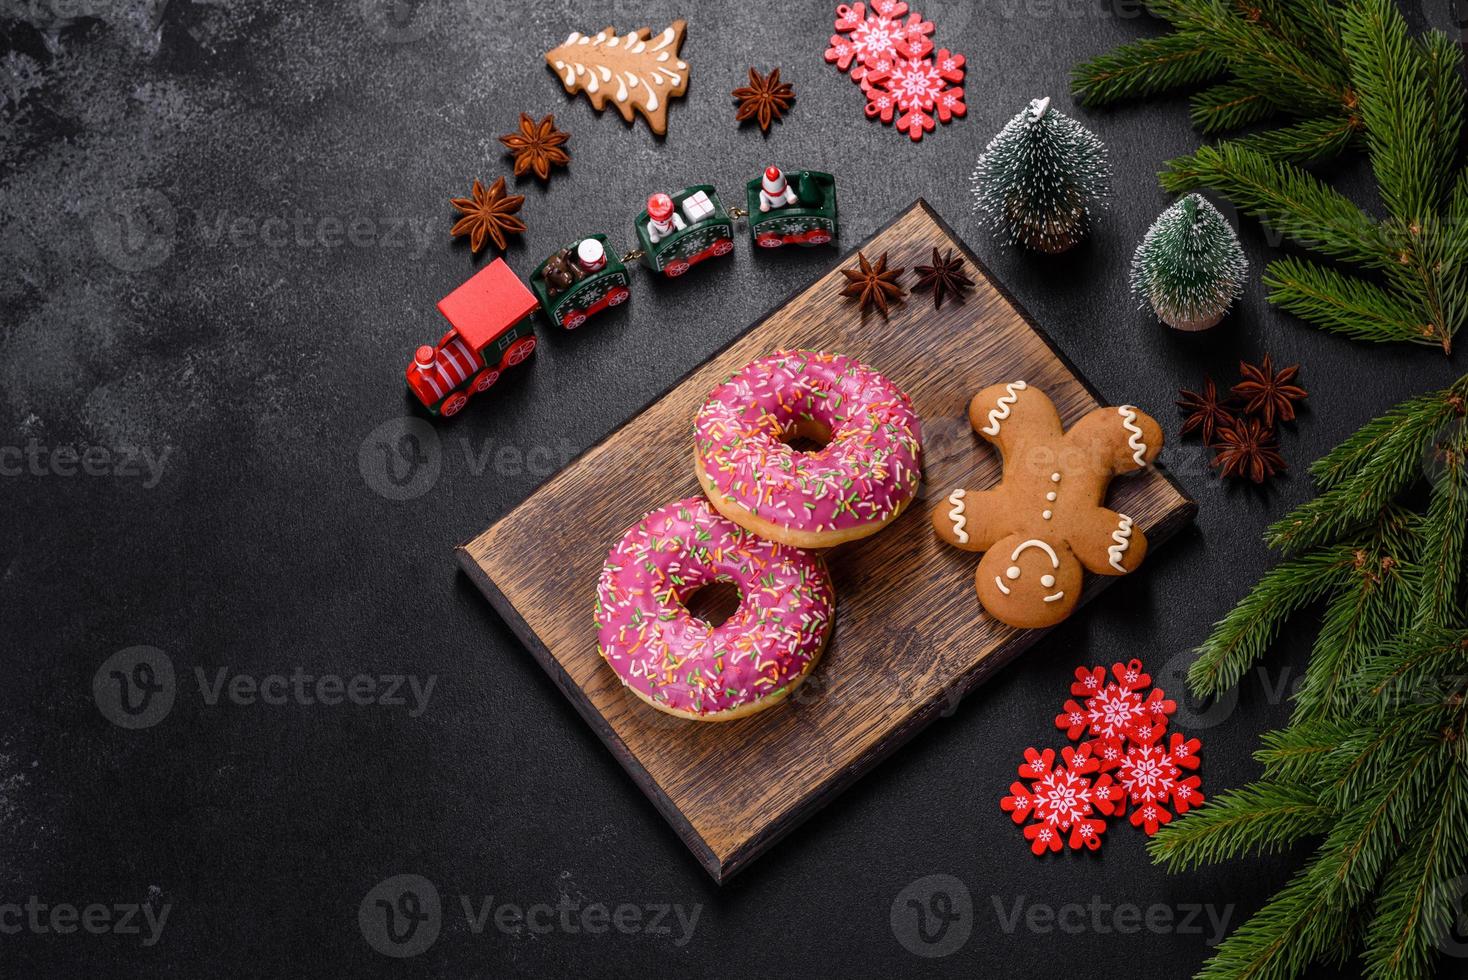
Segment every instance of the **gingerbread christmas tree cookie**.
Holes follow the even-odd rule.
[[[654,37],[647,27],[619,35],[612,26],[590,36],[573,31],[561,45],[546,53],[545,58],[569,94],[584,92],[596,110],[601,111],[611,101],[626,122],[633,123],[635,111],[643,116],[654,133],[666,135],[668,99],[685,95],[689,80],[689,66],[677,56],[687,24],[679,19]]]
[[[1104,575],[1123,575],[1139,567],[1147,551],[1146,537],[1128,516],[1101,506],[1112,477],[1141,469],[1155,459],[1163,445],[1163,431],[1153,418],[1130,405],[1094,409],[1066,432],[1051,400],[1043,392],[1019,380],[985,388],[970,402],[969,417],[972,428],[1001,451],[1004,469],[1000,484],[988,490],[954,488],[930,514],[938,537],[960,549],[984,553],[976,573],[976,588],[983,607],[999,620],[1019,628],[1050,627],[1066,618],[1079,600],[1085,570]]]

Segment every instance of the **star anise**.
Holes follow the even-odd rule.
[[[1259,366],[1240,361],[1240,372],[1244,380],[1233,386],[1232,391],[1245,400],[1244,410],[1247,414],[1259,416],[1266,428],[1273,428],[1277,421],[1290,421],[1296,417],[1294,402],[1307,398],[1307,391],[1293,382],[1299,371],[1299,365],[1290,366],[1275,373],[1270,355],[1266,354]]]
[[[506,247],[506,235],[510,233],[523,233],[527,226],[513,214],[523,205],[524,196],[506,194],[505,178],[501,176],[486,190],[477,179],[472,183],[471,198],[456,198],[450,203],[463,214],[450,230],[453,237],[469,234],[471,250],[479,252],[487,235],[502,252]]]
[[[973,282],[964,271],[963,260],[950,249],[941,258],[937,247],[932,248],[932,265],[917,265],[914,270],[919,278],[913,289],[924,291],[931,289],[933,294],[935,309],[939,309],[944,298],[951,295],[962,304],[965,291],[973,287]]]
[[[848,281],[841,295],[858,299],[863,313],[870,307],[874,307],[887,317],[890,302],[901,302],[906,292],[895,280],[906,270],[899,268],[887,270],[887,252],[883,253],[874,265],[868,261],[863,253],[858,251],[859,269],[841,269]]]
[[[1234,425],[1218,430],[1218,450],[1214,462],[1224,477],[1247,478],[1258,484],[1286,470],[1287,465],[1279,452],[1273,431],[1256,418],[1245,418],[1236,421]]]
[[[775,68],[766,76],[762,76],[753,68],[749,68],[749,85],[734,89],[731,96],[737,101],[736,123],[752,118],[756,120],[762,131],[767,131],[773,121],[780,120],[794,101],[793,86],[788,83],[780,83],[780,68]]]
[[[500,136],[499,141],[507,147],[513,155],[514,165],[514,174],[517,178],[532,169],[541,181],[548,180],[552,166],[567,166],[570,161],[569,153],[561,147],[569,138],[569,134],[556,128],[553,115],[548,115],[537,123],[530,115],[521,112],[518,132]]]
[[[1231,409],[1230,399],[1219,399],[1215,383],[1211,377],[1205,377],[1201,393],[1180,388],[1180,399],[1175,403],[1185,416],[1180,433],[1186,435],[1194,431],[1199,431],[1204,443],[1209,446],[1215,445],[1217,433],[1235,424],[1235,417]]]

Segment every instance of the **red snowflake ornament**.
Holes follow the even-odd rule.
[[[1174,813],[1181,814],[1204,802],[1200,776],[1182,776],[1182,770],[1196,770],[1200,764],[1198,753],[1202,745],[1198,739],[1186,739],[1181,733],[1172,733],[1168,746],[1157,744],[1163,733],[1159,727],[1144,740],[1138,739],[1136,730],[1129,735],[1129,744],[1124,747],[1115,739],[1100,752],[1102,769],[1115,769],[1118,784],[1133,807],[1129,821],[1152,837],[1160,827],[1172,821]]]
[[[869,10],[864,3],[838,5],[834,25],[837,33],[832,35],[824,58],[857,82],[867,98],[866,116],[889,124],[896,120],[896,128],[916,141],[935,128],[937,120],[947,123],[966,114],[963,89],[958,87],[964,76],[964,57],[943,49],[934,54],[931,37],[936,26],[900,0],[876,0]]]
[[[1014,782],[1000,804],[1023,829],[1035,855],[1058,851],[1063,847],[1097,849],[1107,822],[1100,817],[1123,817],[1131,804],[1130,822],[1152,836],[1174,817],[1204,803],[1199,775],[1201,741],[1167,729],[1177,705],[1156,687],[1138,659],[1110,667],[1077,668],[1064,713],[1056,717],[1056,724],[1072,740],[1090,737],[1078,747],[1061,749],[1061,764],[1056,764],[1056,751],[1028,749],[1017,773],[1024,782]]]
[[[863,3],[838,6],[835,24],[836,30],[850,32],[848,37],[839,33],[832,36],[825,57],[828,62],[836,64],[841,71],[849,71],[854,82],[862,82],[872,70],[885,70],[899,54],[899,43],[905,43],[909,29],[896,19],[908,10],[905,3],[878,3],[873,13],[867,14]],[[884,9],[898,12],[882,13]]]
[[[1077,740],[1089,735],[1091,748],[1098,754],[1107,740],[1124,739],[1134,729],[1165,729],[1167,717],[1176,712],[1176,704],[1158,687],[1145,696],[1140,692],[1151,684],[1151,676],[1145,673],[1138,659],[1127,664],[1115,663],[1111,669],[1114,680],[1107,682],[1104,667],[1077,668],[1071,693],[1085,701],[1067,700],[1055,721],[1056,727],[1065,731],[1068,739]]]
[[[1067,844],[1071,849],[1098,849],[1107,823],[1092,816],[1095,812],[1109,817],[1122,800],[1122,791],[1109,774],[1095,775],[1101,765],[1086,745],[1076,749],[1068,747],[1062,750],[1063,765],[1054,766],[1055,752],[1048,749],[1041,753],[1032,748],[1025,751],[1026,762],[1018,767],[1020,778],[1031,780],[1028,787],[1022,782],[1012,783],[1009,796],[1001,798],[1001,809],[1010,813],[1016,825],[1031,821],[1022,831],[1035,855],[1058,851]]]
[[[899,58],[884,72],[872,74],[869,78],[901,114],[896,123],[898,129],[916,141],[936,127],[935,117],[946,123],[954,117],[966,114],[962,88],[950,87],[964,77],[964,58],[942,49],[936,58]],[[876,92],[869,92],[868,117],[880,116],[885,123],[893,114]]]

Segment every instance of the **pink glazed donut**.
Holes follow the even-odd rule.
[[[754,713],[778,703],[803,681],[823,651],[832,623],[835,597],[823,559],[817,555],[759,538],[716,513],[703,497],[690,497],[652,511],[631,527],[609,554],[599,579],[596,610],[600,653],[629,690],[655,708],[679,717],[703,721],[726,721]],[[692,615],[683,603],[700,588],[716,581],[732,582],[741,591],[741,605],[727,621],[716,627]]]
[[[723,515],[761,536],[799,548],[828,548],[875,533],[898,516],[915,495],[921,476],[921,425],[907,395],[885,377],[855,359],[836,354],[799,350],[775,353],[752,362],[711,393],[697,416],[695,431],[695,467],[708,498]],[[826,444],[817,451],[801,452],[788,443],[797,436]]]

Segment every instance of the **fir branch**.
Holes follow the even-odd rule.
[[[1343,195],[1301,169],[1228,141],[1170,161],[1160,177],[1164,188],[1175,193],[1209,186],[1223,194],[1243,211],[1304,246],[1339,259],[1384,269],[1399,260],[1398,252],[1374,221]]]
[[[1465,541],[1468,537],[1468,461],[1464,460],[1468,448],[1463,421],[1459,419],[1450,438],[1430,448],[1434,462],[1443,469],[1434,485],[1428,509],[1419,529],[1419,538],[1422,544],[1420,563],[1421,593],[1414,617],[1417,628],[1443,627],[1462,620],[1461,586],[1464,569],[1463,561]]]
[[[1315,784],[1316,792],[1338,812],[1344,813],[1379,791],[1383,781],[1390,779],[1411,759],[1440,740],[1439,729],[1446,716],[1441,703],[1417,703],[1389,714],[1375,724],[1361,726],[1343,741],[1320,768],[1322,782]]]
[[[1194,126],[1204,133],[1217,133],[1261,121],[1275,114],[1278,110],[1266,94],[1243,82],[1234,80],[1214,85],[1195,94],[1191,99],[1190,118]]]
[[[1339,586],[1351,572],[1355,559],[1353,547],[1345,545],[1310,553],[1281,563],[1267,573],[1248,595],[1219,623],[1198,651],[1199,656],[1191,666],[1188,675],[1189,686],[1200,697],[1215,695],[1235,685],[1243,674],[1263,653],[1290,614]]]
[[[1321,782],[1323,769],[1330,756],[1356,731],[1356,726],[1348,722],[1322,719],[1306,722],[1294,722],[1286,729],[1266,733],[1260,737],[1264,747],[1254,752],[1254,759],[1264,765],[1263,780],[1267,782],[1312,785]]]
[[[1333,825],[1319,851],[1295,879],[1221,944],[1198,977],[1203,978],[1284,978],[1297,976],[1311,961],[1325,955],[1335,937],[1346,927],[1345,919],[1362,903],[1385,864],[1397,854],[1396,828],[1427,804],[1442,770],[1443,753],[1431,747],[1419,748],[1365,804],[1334,816]],[[1174,826],[1189,822],[1190,816]]]
[[[1461,700],[1468,695],[1468,633],[1449,629],[1428,629],[1392,639],[1363,667],[1361,679],[1362,715],[1381,720],[1418,706],[1454,711],[1454,698]]]
[[[1452,413],[1451,403],[1441,394],[1426,402],[1424,412],[1397,414],[1398,425],[1384,432],[1372,425],[1358,432],[1353,440],[1363,436],[1375,446],[1372,454],[1358,460],[1354,471],[1323,492],[1271,526],[1266,533],[1266,540],[1272,547],[1297,551],[1330,541],[1343,531],[1362,524],[1382,513],[1396,496],[1419,476],[1423,455],[1433,443],[1442,424]]]
[[[1314,52],[1319,59],[1344,76],[1347,72],[1340,32],[1340,5],[1334,0],[1290,0],[1283,8],[1285,17],[1295,26],[1293,37],[1296,42]]]
[[[1164,827],[1147,844],[1153,860],[1176,872],[1248,853],[1266,853],[1280,849],[1299,838],[1325,833],[1335,816],[1306,784],[1266,781],[1231,790],[1210,799],[1207,805]]]
[[[1077,66],[1072,73],[1072,92],[1079,104],[1089,107],[1105,105],[1124,99],[1154,95],[1179,87],[1205,82],[1223,73],[1225,64],[1206,37],[1187,32],[1177,32],[1132,42]]]
[[[1407,221],[1420,221],[1437,208],[1440,175],[1449,165],[1456,146],[1456,128],[1453,132],[1453,145],[1443,149],[1443,131],[1433,129],[1438,104],[1430,90],[1428,67],[1421,56],[1421,49],[1408,35],[1406,24],[1392,0],[1355,0],[1344,12],[1342,37],[1350,56],[1350,73],[1365,124],[1370,155],[1382,200],[1393,215]]]
[[[1383,778],[1374,781],[1372,791],[1357,804],[1343,810],[1319,851],[1322,859],[1308,875],[1317,885],[1318,900],[1338,908],[1353,908],[1367,898],[1380,873],[1394,857],[1400,845],[1399,828],[1408,825],[1415,813],[1436,806],[1443,774],[1449,759],[1439,739],[1416,740],[1394,752],[1396,765]]]
[[[1311,961],[1329,955],[1341,930],[1341,922],[1334,921],[1319,898],[1319,892],[1310,872],[1322,862],[1318,853],[1306,868],[1222,943],[1217,948],[1198,975],[1199,980],[1284,980],[1298,976]],[[1180,824],[1175,823],[1159,832],[1159,836]],[[1195,812],[1200,816],[1207,812],[1206,808]]]
[[[1370,464],[1381,456],[1390,439],[1399,428],[1415,419],[1430,417],[1435,427],[1452,415],[1454,397],[1462,399],[1468,376],[1443,391],[1428,393],[1399,404],[1363,426],[1354,434],[1326,455],[1311,465],[1309,472],[1321,489],[1330,489],[1362,475]]]
[[[1323,117],[1316,119],[1309,119],[1278,128],[1265,130],[1234,139],[1230,144],[1276,161],[1304,164],[1318,162],[1338,155],[1346,149],[1358,135],[1359,129],[1350,119]]]
[[[1463,883],[1468,864],[1468,771],[1461,766],[1450,767],[1441,793],[1442,805],[1422,812],[1408,834],[1409,846],[1384,876],[1387,883],[1376,904],[1376,914],[1366,934],[1365,962],[1368,978],[1393,978],[1431,975],[1432,957],[1441,939],[1447,934],[1462,891],[1452,886]]]
[[[1339,588],[1328,605],[1303,681],[1295,695],[1296,705],[1292,721],[1300,723],[1346,717],[1354,706],[1355,691],[1349,686],[1375,648],[1405,626],[1410,602],[1401,601],[1403,558],[1394,558],[1380,527],[1372,540],[1357,549],[1346,586]]]
[[[1439,342],[1423,312],[1415,310],[1398,295],[1363,279],[1305,260],[1289,257],[1269,263],[1263,282],[1270,288],[1269,299],[1282,308],[1322,328],[1354,339],[1375,342],[1412,342],[1436,346]]]
[[[1435,142],[1431,157],[1437,163],[1434,178],[1440,179],[1439,175],[1450,170],[1456,157],[1464,118],[1464,95],[1462,81],[1464,54],[1461,45],[1442,32],[1430,31],[1417,42],[1429,85],[1431,104],[1427,133]]]
[[[1174,23],[1201,36],[1211,38],[1237,78],[1265,93],[1281,111],[1296,115],[1341,111],[1346,101],[1346,80],[1338,66],[1323,63],[1310,52],[1288,39],[1277,25],[1255,15],[1263,10],[1257,2],[1246,11],[1217,0],[1187,4],[1187,11],[1178,11]],[[1262,24],[1276,29],[1260,30]]]

